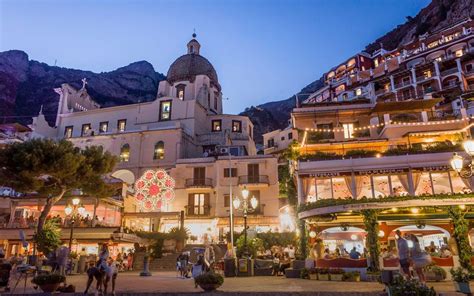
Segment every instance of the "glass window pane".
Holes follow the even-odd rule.
[[[452,171],[451,170],[450,174],[454,193],[468,193],[472,192],[468,182],[466,179],[462,179],[456,172]]]
[[[393,195],[396,196],[404,196],[408,195],[408,191],[407,174],[402,174],[404,175],[393,175],[391,176],[392,186]]]
[[[429,177],[429,172],[413,172],[413,180],[415,188],[415,194],[418,195],[429,194],[429,195],[433,194],[431,186],[430,175]]]
[[[373,176],[374,192],[375,197],[378,198],[389,196],[390,196],[390,188],[389,183],[388,176]]]
[[[451,188],[449,183],[448,174],[447,172],[435,172],[437,173],[432,172],[431,174],[433,183],[434,191],[435,194],[447,194],[451,193]]]
[[[344,199],[351,198],[352,196],[346,184],[346,182],[343,177],[335,177],[337,178],[333,178],[333,194],[335,199]]]
[[[318,178],[316,179],[317,193],[317,199],[329,199],[332,197],[331,192],[331,183],[329,178],[323,179]]]

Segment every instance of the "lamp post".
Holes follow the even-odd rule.
[[[69,248],[70,252],[72,251],[73,231],[74,233],[75,220],[76,220],[78,216],[83,215],[85,211],[85,209],[81,203],[81,199],[77,197],[76,197],[71,200],[71,204],[67,205],[64,211],[65,211],[66,216],[70,217],[71,225],[69,243]]]
[[[457,153],[454,154],[450,162],[453,169],[457,172],[460,177],[465,178],[469,178],[473,176],[474,170],[474,140],[468,140],[463,143],[464,149],[471,159],[465,158]]]
[[[243,212],[244,222],[244,241],[245,255],[248,255],[247,238],[247,217],[248,213],[254,212],[256,209],[258,205],[258,200],[254,195],[249,201],[248,196],[249,198],[249,193],[248,188],[244,187],[241,192],[242,196],[242,199],[236,196],[233,200],[233,205],[234,209]]]

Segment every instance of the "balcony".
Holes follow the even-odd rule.
[[[446,76],[457,73],[458,72],[458,68],[456,67],[454,68],[452,68],[441,72],[441,76]]]
[[[402,82],[395,85],[395,89],[399,89],[409,86],[411,86],[411,81],[402,81]]]
[[[186,208],[186,214],[187,216],[200,217],[205,217],[210,216],[210,212],[211,206],[209,205],[187,205]]]
[[[213,187],[213,184],[212,179],[208,178],[191,178],[185,180],[185,187],[188,188],[206,188]]]
[[[239,176],[238,179],[238,183],[239,185],[256,184],[262,184],[269,185],[269,177],[266,175],[245,175],[243,176]]]
[[[375,95],[378,96],[386,94],[390,92],[391,92],[390,88],[382,88],[384,89],[380,89],[376,91],[375,90]]]
[[[416,77],[417,84],[418,83],[423,82],[434,78],[437,76],[432,76],[422,75],[424,76],[420,76]]]

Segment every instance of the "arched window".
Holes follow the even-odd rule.
[[[182,84],[180,84],[176,86],[176,93],[177,97],[181,100],[184,100],[185,96],[185,89],[186,85]]]
[[[160,141],[155,144],[154,151],[153,159],[164,159],[164,152],[165,154],[164,146],[164,142],[162,141]]]
[[[130,152],[130,148],[129,144],[123,144],[120,151],[120,157],[119,155],[120,161],[121,162],[128,162],[129,160]]]

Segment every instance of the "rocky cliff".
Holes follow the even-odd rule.
[[[85,71],[52,66],[29,59],[25,52],[17,50],[13,50],[0,53],[0,122],[15,122],[30,123],[32,116],[38,114],[41,105],[48,121],[53,124],[57,110],[59,96],[52,89],[58,87],[63,83],[68,83],[77,88],[82,86],[81,79],[86,78],[88,82],[87,86],[88,92],[101,106],[108,106],[128,104],[140,101],[149,101],[155,99],[159,81],[165,78],[163,74],[156,72],[151,64],[145,61],[139,61],[110,72],[96,73]]]

